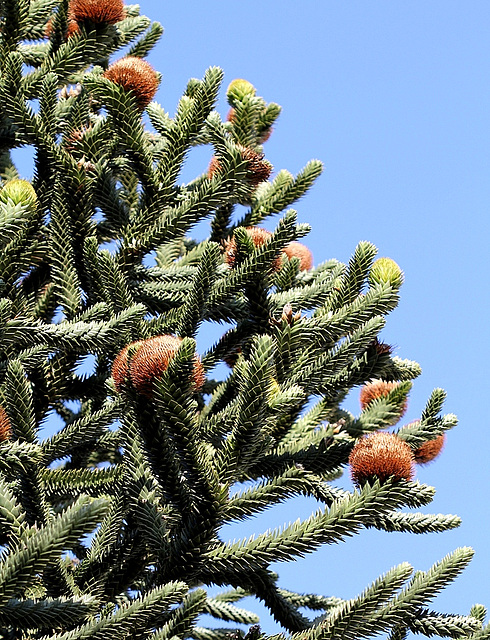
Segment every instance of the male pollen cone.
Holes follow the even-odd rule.
[[[443,448],[445,443],[445,434],[442,434],[432,440],[427,441],[415,450],[414,454],[416,463],[421,464],[425,464],[430,462],[436,458],[439,455]]]
[[[397,382],[392,382],[381,380],[375,380],[368,383],[363,386],[360,391],[360,404],[363,411],[374,399],[376,399],[388,395],[389,392],[396,388],[400,384]],[[407,408],[407,401],[405,401],[399,415],[399,419],[403,416]]]
[[[208,169],[207,175],[209,180],[211,180],[215,174],[220,172],[221,170],[221,165],[218,158],[216,156],[212,156],[212,157],[209,164]]]
[[[242,157],[247,163],[247,168],[248,172],[247,177],[249,182],[256,187],[261,183],[268,179],[272,171],[272,165],[266,160],[264,160],[264,154],[256,152],[255,150],[245,147],[242,151]]]
[[[300,262],[300,266],[299,267],[301,271],[307,271],[311,269],[313,264],[313,257],[312,253],[309,248],[305,245],[301,243],[296,241],[292,241],[284,247],[283,251],[289,259],[295,257],[299,258]]]
[[[252,242],[257,249],[264,244],[271,238],[272,233],[260,227],[252,226],[245,229]],[[234,267],[236,263],[237,247],[236,241],[234,237],[230,237],[224,243],[225,261],[230,267]],[[274,262],[274,270],[278,270],[280,267],[280,256]]]
[[[369,346],[374,350],[377,355],[383,355],[387,354],[389,355],[393,352],[393,347],[387,343],[381,342],[376,336]]]
[[[258,152],[248,147],[241,147],[240,151],[242,159],[247,163],[247,180],[253,187],[257,187],[261,183],[269,179],[273,166],[266,160],[264,160],[264,154]],[[219,174],[222,170],[221,164],[219,160],[216,156],[213,156],[208,167],[207,177],[211,180],[215,174]]]
[[[125,15],[123,0],[70,0],[69,7],[69,16],[78,23],[89,22],[96,24],[115,24],[124,19]]]
[[[68,13],[67,22],[67,27],[65,35],[66,40],[80,31],[79,23],[74,19],[70,13]],[[44,35],[48,38],[50,38],[54,31],[53,24],[53,18],[51,17],[48,21],[46,25]]]
[[[127,56],[115,62],[104,72],[103,76],[114,83],[120,85],[125,91],[132,91],[136,99],[138,107],[143,110],[153,99],[156,93],[158,86],[158,80],[156,72],[150,64],[145,60],[141,58],[133,56]]]
[[[142,395],[151,399],[153,392],[153,386],[154,380],[162,376],[166,370],[170,362],[177,352],[183,339],[172,335],[160,335],[145,340],[137,341],[125,347],[116,358],[113,365],[112,373],[116,388],[119,392],[125,381],[129,381],[133,388]],[[192,375],[193,388],[197,391],[201,388],[205,380],[204,368],[197,354],[194,359],[194,365]],[[135,350],[128,362],[128,352],[131,347]]]
[[[408,481],[412,480],[414,473],[414,456],[410,446],[395,434],[382,432],[374,432],[358,441],[352,450],[349,459],[352,480],[357,487],[361,487],[367,482],[378,478],[382,483],[390,477],[396,480],[404,479]]]
[[[129,382],[129,372],[128,351],[131,349],[134,353],[144,341],[140,340],[131,343],[123,348],[114,360],[112,368],[112,377],[114,381],[115,387],[118,393],[121,392],[125,384]]]
[[[11,437],[12,433],[12,429],[10,421],[4,408],[0,405],[0,442],[7,440]]]

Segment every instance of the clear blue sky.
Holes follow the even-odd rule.
[[[326,170],[310,193],[296,205],[300,220],[311,224],[314,230],[304,241],[311,247],[317,263],[333,257],[347,262],[358,240],[369,240],[400,264],[406,275],[399,308],[390,316],[382,337],[397,347],[397,355],[419,361],[424,371],[412,390],[406,422],[418,417],[432,388],[443,387],[449,393],[445,411],[458,414],[460,424],[448,434],[446,449],[438,460],[418,472],[418,478],[438,488],[429,512],[456,513],[463,518],[463,526],[451,532],[421,536],[366,531],[340,545],[326,547],[295,563],[276,565],[284,588],[354,598],[380,574],[404,560],[423,570],[458,546],[472,545],[477,553],[470,567],[434,601],[435,610],[465,614],[476,601],[490,606],[489,433],[487,399],[490,380],[488,330],[489,299],[490,115],[490,4],[485,0],[466,2],[447,0],[396,2],[389,0],[312,1],[170,2],[141,1],[142,12],[163,24],[166,33],[149,59],[164,76],[157,98],[172,115],[189,77],[201,77],[208,66],[217,65],[225,69],[225,86],[236,77],[248,78],[266,100],[280,103],[284,111],[264,151],[276,169],[299,170],[310,158],[320,158]],[[273,509],[259,520],[246,522],[229,534],[240,538],[310,513],[313,505],[302,501]],[[210,153],[202,151],[191,158],[186,179],[205,169]],[[225,116],[227,109],[223,89],[219,110]],[[264,618],[264,630],[275,631],[274,623]],[[357,393],[347,407],[357,412]],[[350,487],[348,476],[341,483]]]
[[[201,77],[208,66],[219,65],[226,73],[219,109],[223,116],[228,112],[223,89],[236,77],[248,78],[266,100],[280,103],[284,111],[264,151],[275,168],[297,172],[311,157],[323,160],[326,169],[314,188],[296,207],[301,221],[310,223],[314,231],[304,240],[311,248],[317,263],[333,257],[346,262],[359,240],[370,240],[379,247],[379,255],[391,256],[403,268],[406,277],[400,307],[390,316],[382,338],[396,346],[398,356],[419,361],[424,374],[415,381],[405,422],[418,418],[433,387],[444,387],[448,393],[446,412],[457,413],[460,423],[448,436],[446,447],[440,459],[417,473],[420,480],[437,486],[436,497],[428,512],[458,513],[464,522],[456,531],[420,536],[366,531],[340,545],[326,547],[295,563],[276,565],[284,588],[352,598],[389,568],[406,560],[423,570],[458,546],[472,545],[477,553],[471,565],[434,603],[435,610],[465,614],[476,601],[490,606],[489,430],[487,401],[490,379],[488,333],[489,298],[490,112],[489,70],[490,10],[489,0],[457,1],[332,0],[299,2],[274,0],[165,2],[141,0],[141,12],[164,24],[164,37],[148,59],[164,75],[157,99],[172,115],[189,77]],[[305,500],[281,506],[229,533],[231,537],[243,537],[309,514],[315,506]],[[207,149],[192,154],[181,179],[186,181],[206,169],[211,152]],[[264,631],[276,631],[274,623],[264,614]],[[358,412],[356,393],[346,404],[351,411]],[[341,486],[351,486],[347,475]]]

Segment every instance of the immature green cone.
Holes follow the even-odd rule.
[[[377,284],[387,283],[396,289],[400,288],[404,280],[403,272],[395,261],[390,258],[382,257],[375,261],[371,269],[369,276],[369,282],[370,286],[374,286]]]
[[[8,181],[0,191],[0,202],[5,203],[6,204],[9,200],[14,204],[22,204],[27,207],[32,211],[35,211],[37,204],[37,196],[35,191],[30,182],[22,179],[13,179]]]
[[[226,92],[228,103],[233,107],[237,102],[241,102],[247,95],[252,97],[256,95],[256,90],[254,86],[248,81],[243,79],[234,79],[229,85]]]

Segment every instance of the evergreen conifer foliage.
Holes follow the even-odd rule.
[[[467,616],[432,612],[429,602],[466,567],[473,550],[461,547],[423,573],[403,563],[380,576],[355,599],[299,593],[281,587],[271,564],[294,559],[369,528],[416,533],[445,531],[459,525],[458,517],[414,512],[431,502],[435,490],[411,478],[416,462],[429,460],[426,443],[439,440],[457,419],[441,413],[445,393],[435,389],[418,421],[397,427],[419,364],[398,358],[378,338],[387,314],[396,307],[403,274],[391,259],[376,260],[376,247],[361,241],[347,266],[333,259],[313,267],[310,250],[298,241],[310,231],[290,207],[308,191],[323,168],[313,160],[295,177],[284,169],[272,175],[263,147],[279,114],[279,105],[266,102],[246,79],[233,81],[226,92],[231,111],[224,119],[214,109],[224,73],[210,67],[201,80],[190,79],[173,117],[153,100],[160,77],[144,59],[163,31],[140,13],[138,7],[111,0],[2,0],[0,30],[0,423],[0,637],[12,639],[170,639],[221,640],[226,637],[264,638],[256,616],[238,605],[246,595],[261,599],[291,638],[299,640],[356,639],[384,633],[394,640],[413,632],[425,636],[490,638],[483,605],[476,605]],[[243,520],[300,494],[314,497],[320,507],[311,517],[234,543],[221,539],[222,525]],[[182,185],[176,181],[191,147],[212,145],[212,160],[192,182]],[[350,389],[385,381],[356,417],[341,408]],[[32,183],[20,177],[10,151],[32,146],[36,164]],[[208,323],[231,325],[211,348],[198,354],[198,330]],[[358,486],[347,492],[333,483],[350,463]],[[39,429],[54,411],[64,426],[44,439]],[[205,218],[211,226],[208,240],[192,241],[192,228]],[[225,379],[214,380],[211,372],[220,361],[230,365]],[[78,366],[89,354],[95,358],[93,372],[80,374]],[[261,222],[278,214],[274,232],[260,230]],[[210,629],[201,625],[201,613],[218,620]],[[397,472],[399,450],[408,472]],[[365,447],[369,433],[379,445]],[[392,436],[375,437],[390,426]]]

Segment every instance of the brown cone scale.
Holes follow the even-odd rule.
[[[270,126],[263,130],[258,141],[262,144],[268,141],[270,138],[273,132],[273,128],[274,127]]]
[[[221,166],[219,161],[217,157],[213,156],[210,161],[207,174],[209,180],[211,180],[215,174],[220,172],[221,170]]]
[[[248,177],[249,182],[255,187],[269,178],[272,170],[272,166],[269,162],[264,160],[264,154],[255,151],[249,148],[243,148],[242,155],[243,159],[247,161]]]
[[[387,343],[381,342],[376,336],[369,347],[373,349],[377,355],[389,355],[393,352],[393,347]]]
[[[414,456],[409,445],[393,433],[375,432],[359,440],[352,450],[349,459],[352,480],[357,487],[362,487],[366,482],[378,479],[383,482],[390,478],[411,481],[414,475]]]

